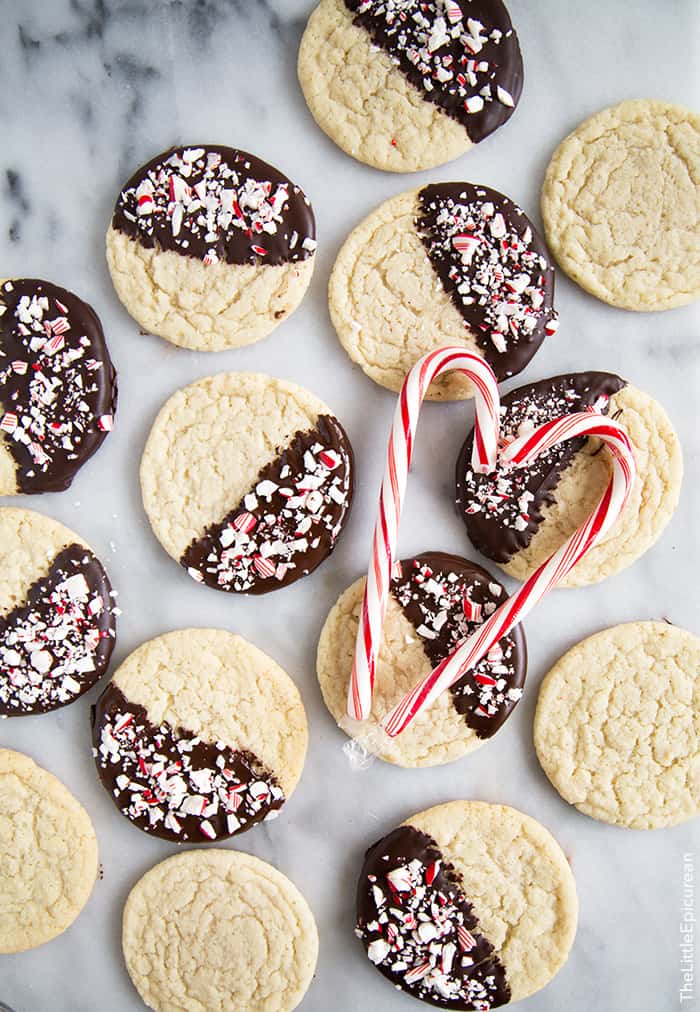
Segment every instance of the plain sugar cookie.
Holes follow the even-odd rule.
[[[37,765],[25,754],[0,748],[0,953],[13,953],[37,947],[59,935],[75,921],[90,896],[98,872],[98,853],[96,836],[87,812],[58,779]]]
[[[547,336],[556,332],[559,320],[553,308],[554,272],[544,244],[524,212],[503,194],[479,184],[459,182],[430,185],[395,196],[376,208],[350,235],[339,253],[329,281],[329,309],[335,329],[350,358],[374,381],[398,393],[408,371],[421,356],[443,345],[459,345],[486,358],[500,381],[523,370]],[[431,385],[428,397],[439,401],[472,396],[471,382],[459,372],[442,375]]]
[[[25,509],[3,508],[0,512],[0,718],[44,713],[71,703],[90,689],[107,669],[115,642],[117,610],[114,605],[114,593],[102,564],[83,540],[63,525],[42,514]]]
[[[93,709],[93,752],[100,777],[119,811],[145,832],[178,842],[219,840],[246,830],[265,819],[274,818],[296,787],[303,768],[308,738],[306,716],[298,690],[290,678],[272,659],[240,637],[222,630],[191,629],[174,631],[144,643],[123,662]]]
[[[260,594],[286,586],[314,570],[331,552],[346,521],[353,494],[353,453],[345,431],[327,406],[303,388],[284,381],[253,373],[225,373],[198,381],[174,394],[161,409],[149,436],[141,462],[141,482],[144,506],[155,534],[168,553],[182,565],[195,580],[224,591]]]
[[[23,278],[0,281],[0,495],[62,491],[69,487],[79,469],[96,452],[113,426],[117,400],[117,380],[100,321],[91,306],[66,289],[39,279]]]
[[[520,625],[491,648],[486,657],[445,692],[397,737],[388,737],[380,723],[405,694],[445,658],[507,599],[505,588],[484,569],[460,557],[434,551],[399,561],[394,567],[377,666],[371,713],[367,720],[360,722],[347,716],[347,698],[365,582],[362,577],[342,594],[329,614],[321,634],[317,655],[317,673],[325,704],[341,729],[369,752],[386,761],[405,767],[431,766],[451,762],[477,748],[500,729],[522,696],[527,664],[526,638]]]
[[[318,935],[312,912],[297,888],[275,868],[251,855],[228,850],[189,851],[167,859],[150,870],[132,889],[124,908],[122,941],[126,967],[145,1005],[159,1012],[290,1012],[301,1002],[312,980],[318,956]]]
[[[609,628],[575,645],[556,663],[542,682],[534,723],[534,740],[538,758],[547,776],[562,798],[585,814],[601,821],[637,829],[654,829],[674,825],[700,815],[700,639],[689,632],[665,622],[644,621]]]
[[[357,933],[375,967],[395,986],[432,1005],[459,1010],[488,1010],[519,1001],[544,987],[562,967],[569,954],[576,931],[578,905],[573,874],[559,845],[544,827],[523,813],[505,806],[472,801],[445,803],[413,816],[367,851],[357,887]]]
[[[226,147],[209,145],[201,147],[180,147],[164,152],[137,170],[119,194],[106,241],[107,262],[118,297],[142,328],[183,347],[206,352],[247,345],[264,337],[297,308],[311,280],[316,246],[314,218],[310,203],[300,188],[275,168],[245,152]]]
[[[310,16],[299,50],[298,76],[308,107],[321,129],[346,153],[366,164],[389,171],[406,172],[429,168],[451,161],[485,138],[510,118],[519,99],[523,81],[523,65],[518,40],[507,11],[500,0],[323,0]]]
[[[585,121],[557,147],[547,170],[542,192],[542,211],[547,241],[562,270],[587,291],[611,305],[630,310],[663,310],[686,304],[700,297],[700,115],[686,108],[655,100],[633,100],[605,109]]]
[[[513,390],[501,398],[500,436],[509,441],[552,419],[592,407],[623,424],[632,442],[638,474],[623,512],[602,541],[586,554],[558,586],[572,587],[598,582],[630,566],[654,544],[672,517],[679,498],[683,467],[680,444],[663,406],[618,376],[597,371],[554,377]],[[512,576],[524,581],[589,517],[607,487],[611,472],[610,457],[598,439],[582,437],[566,441],[540,455],[529,468],[505,468],[500,464],[488,475],[475,474],[471,466],[472,431],[464,444],[457,463],[457,506],[473,545]]]

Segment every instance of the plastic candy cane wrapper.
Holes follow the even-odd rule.
[[[499,443],[499,395],[495,376],[484,359],[458,348],[448,347],[426,354],[408,373],[396,407],[374,533],[372,552],[358,630],[354,663],[348,694],[348,716],[361,722],[369,716],[393,564],[397,557],[397,535],[421,405],[431,382],[444,372],[458,370],[466,374],[474,385],[476,413],[472,468],[485,475],[495,468],[496,461],[514,467],[525,466],[560,442],[580,436],[597,436],[612,453],[613,469],[610,482],[593,513],[528,580],[426,677],[419,682],[382,721],[385,732],[392,738],[404,731],[418,714],[431,705],[438,696],[477,664],[502,637],[509,633],[608,531],[624,508],[635,477],[635,463],[630,441],[622,425],[592,409],[558,418],[509,443]]]

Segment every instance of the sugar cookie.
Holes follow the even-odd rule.
[[[340,727],[371,753],[391,763],[406,767],[429,766],[450,762],[479,747],[501,727],[522,695],[527,663],[525,637],[521,626],[502,639],[477,666],[443,694],[400,735],[391,739],[379,724],[406,692],[433,669],[507,598],[504,587],[482,568],[459,557],[436,551],[400,561],[394,569],[376,675],[371,716],[361,723],[347,716],[347,697],[365,581],[360,578],[341,595],[328,616],[320,638],[317,659],[317,674],[326,705]]]
[[[575,883],[564,853],[549,832],[533,819],[510,807],[471,801],[453,801],[415,815],[366,851],[357,891],[358,934],[376,968],[397,987],[430,1004],[452,1009],[487,1010],[518,1001],[543,988],[565,963],[575,936],[578,911]]]
[[[121,665],[93,709],[93,750],[99,774],[119,811],[145,832],[179,842],[219,840],[246,830],[264,819],[274,818],[299,781],[304,762],[308,737],[305,712],[298,691],[288,675],[270,658],[238,636],[222,630],[192,629],[174,631],[142,644]]]
[[[183,347],[207,352],[246,345],[265,337],[298,306],[311,280],[316,246],[314,218],[310,203],[298,186],[277,170],[251,154],[226,147],[209,145],[201,147],[181,147],[162,153],[136,171],[120,192],[106,240],[107,260],[117,295],[142,328]]]
[[[700,638],[666,622],[640,621],[609,628],[576,644],[554,666],[542,681],[534,724],[534,743],[543,769],[563,799],[594,819],[638,829],[654,829],[678,824],[700,814]]]
[[[192,384],[173,395],[160,411],[147,442],[141,465],[141,482],[144,505],[154,531],[164,548],[198,581],[220,590],[258,594],[284,587],[314,570],[331,552],[348,516],[353,490],[353,456],[348,437],[328,407],[304,389],[288,382],[253,373],[224,373]]]
[[[515,389],[501,399],[501,435],[507,439],[528,432],[536,426],[561,415],[592,407],[613,417],[625,427],[633,445],[638,474],[625,509],[604,539],[594,547],[559,585],[571,587],[599,582],[631,565],[654,544],[670,520],[678,501],[682,476],[682,457],[678,438],[664,409],[654,399],[613,374],[590,372],[555,377]],[[567,441],[542,454],[530,467],[506,469],[500,464],[492,474],[478,475],[470,466],[473,432],[464,443],[457,465],[457,505],[473,545],[512,576],[524,581],[589,516],[608,484],[611,466],[609,457],[598,440],[580,438]]]
[[[124,908],[122,942],[127,971],[146,1005],[157,1012],[209,1012],[290,1012],[300,1003],[312,980],[318,956],[318,935],[312,912],[296,887],[274,867],[250,855],[229,850],[183,852],[156,865],[133,887]]]
[[[299,50],[298,75],[307,104],[316,122],[336,144],[353,157],[379,169],[402,172],[430,168],[453,159],[484,139],[510,118],[519,99],[523,81],[523,65],[518,40],[502,0],[426,0],[322,0],[309,19]]]
[[[630,310],[665,310],[700,298],[700,115],[683,107],[653,100],[633,100],[605,109],[589,118],[560,143],[548,167],[542,191],[542,211],[547,241],[562,269],[583,288],[608,304]]]
[[[0,717],[31,715],[46,712],[71,703],[90,689],[107,669],[115,642],[117,610],[114,605],[114,593],[102,564],[82,539],[61,524],[42,514],[25,509],[3,508],[0,512]]]
[[[96,452],[113,426],[117,400],[117,381],[100,322],[92,307],[67,290],[49,282],[36,279],[25,278],[0,281],[0,495],[62,491],[69,487],[79,469]]]

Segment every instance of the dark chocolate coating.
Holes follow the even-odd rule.
[[[311,205],[302,191],[277,169],[247,152],[219,145],[173,147],[158,155],[135,172],[122,189],[117,200],[111,225],[145,247],[175,252],[202,260],[212,250],[218,260],[231,264],[261,264],[276,265],[309,259],[315,248],[315,222]],[[222,194],[232,209],[231,214],[217,219],[215,236],[207,240],[209,232],[205,214],[202,222],[202,208],[179,201],[181,207],[193,208],[182,216],[182,224],[176,235],[173,223],[174,194],[169,182],[171,176],[180,179],[178,194],[187,193],[203,181],[207,184],[207,193]],[[288,198],[273,232],[256,230],[255,215],[246,203],[243,187],[252,183],[263,184],[272,199],[279,187],[287,187]],[[151,179],[155,195],[149,213],[138,213],[137,187]],[[192,162],[190,174],[185,177],[181,164],[167,164],[185,153],[202,150],[204,155]],[[220,156],[219,166],[208,167],[207,155]],[[313,248],[303,245],[306,239]],[[190,200],[191,193],[184,198]]]
[[[93,750],[99,776],[119,811],[140,829],[154,836],[178,842],[204,842],[208,839],[220,840],[244,831],[261,821],[272,811],[282,808],[284,797],[277,778],[250,752],[226,747],[220,749],[217,744],[201,741],[193,732],[180,728],[174,730],[166,724],[156,727],[150,722],[145,708],[128,700],[114,682],[110,682],[91,711]],[[152,767],[158,772],[163,768],[168,776],[179,776],[186,782],[189,796],[204,797],[208,804],[216,798],[216,811],[210,814],[182,813],[178,805],[173,812],[180,827],[179,832],[165,825],[163,816],[153,822],[149,813],[150,806],[159,807],[165,815],[169,811],[168,796]],[[247,786],[262,781],[275,789],[278,797],[270,795],[266,803],[251,807]],[[205,793],[188,775],[209,769],[219,781]],[[101,749],[103,733],[124,742],[116,762]],[[227,803],[226,798],[233,784],[243,785],[238,809]],[[124,732],[114,733],[114,720],[118,716],[132,715],[133,719]],[[227,820],[229,814],[234,814],[241,825],[232,832]],[[216,836],[206,836],[201,827],[205,819],[211,826]],[[117,781],[122,775],[131,782],[121,788]],[[134,797],[144,800],[144,804],[133,806]],[[132,788],[132,784],[140,785],[137,791]]]
[[[402,575],[392,577],[391,592],[420,638],[424,651],[434,668],[453,652],[482,623],[465,618],[461,598],[468,588],[470,601],[481,606],[483,620],[508,598],[505,588],[483,568],[461,557],[441,552],[427,552],[412,558],[401,560]],[[507,671],[494,671],[494,665],[485,658],[450,687],[453,704],[479,738],[487,739],[499,730],[516,706],[525,683],[527,668],[527,649],[523,627],[519,624],[499,641]],[[426,615],[441,610],[435,606],[435,597],[424,591],[413,576],[427,566],[432,572],[432,578],[447,587],[454,597],[460,597],[451,607],[444,605],[449,617],[439,629],[431,628],[435,638],[420,635],[419,628],[426,625]],[[506,683],[500,691],[490,684],[492,679],[504,678]],[[445,578],[449,574],[456,574],[458,581],[449,585]],[[518,690],[517,698],[510,698],[507,694],[509,690]],[[490,587],[501,587],[501,594],[496,594]]]
[[[586,437],[571,439],[545,452],[530,467],[512,468],[507,473],[500,467],[488,475],[475,474],[470,467],[474,433],[472,429],[462,448],[457,462],[456,475],[457,510],[464,520],[471,543],[486,556],[503,564],[528,545],[543,519],[542,508],[555,500],[557,484],[561,475],[585,445]],[[518,434],[518,427],[529,412],[535,411],[534,424],[539,425],[563,415],[582,411],[598,402],[598,410],[607,415],[609,398],[627,385],[619,376],[602,372],[585,372],[554,377],[520,387],[501,398],[501,435],[510,439]],[[497,505],[470,514],[468,510],[478,503],[477,495],[492,496]],[[499,502],[495,484],[505,478],[511,491]],[[518,498],[524,494],[531,498],[526,515],[518,507]],[[515,524],[521,517],[520,530]]]
[[[259,471],[254,488],[264,481],[270,481],[279,487],[268,498],[258,497],[258,506],[248,511],[244,499],[218,523],[208,528],[204,535],[191,543],[180,561],[184,567],[201,575],[203,582],[216,589],[253,594],[262,594],[287,586],[316,569],[331,552],[346,520],[352,502],[354,461],[352,448],[346,433],[336,418],[330,415],[319,416],[314,429],[296,433],[289,445],[279,451],[279,455]],[[337,478],[344,493],[342,502],[337,502],[326,495],[321,509],[311,514],[303,508],[292,508],[284,490],[294,489],[295,482],[303,479],[306,474],[305,456],[317,443],[340,457],[340,466],[329,473],[328,481]],[[280,540],[286,543],[298,540],[299,524],[310,516],[314,519],[310,530],[303,535],[308,542],[308,549],[292,552],[289,559],[293,564],[281,578],[263,575],[255,567],[253,560],[258,551],[265,530],[270,531],[270,541]],[[241,557],[222,563],[221,535],[244,515],[255,517],[255,549],[246,545],[234,551],[242,553]],[[273,525],[265,520],[271,516],[275,517]],[[278,555],[273,562],[282,561]]]
[[[101,563],[87,547],[74,543],[61,550],[52,561],[47,574],[30,585],[22,603],[0,618],[0,716],[9,717],[45,713],[69,704],[89,690],[107,669],[115,641],[116,622],[112,607],[110,582]],[[72,600],[66,592],[58,592],[57,587],[72,576],[83,576],[89,591],[80,601]],[[37,683],[31,658],[37,648],[52,655],[52,666]],[[83,672],[74,670],[73,665],[86,656],[92,656],[94,670]],[[62,686],[64,674],[79,684],[79,690],[67,692]],[[103,607],[92,613],[88,607],[89,602],[102,597]],[[22,659],[12,664],[7,658],[10,651]],[[97,639],[94,649],[87,646],[88,639]],[[28,674],[33,675],[28,688],[24,678]]]
[[[109,430],[100,428],[99,420],[104,416],[114,416],[117,402],[116,373],[109,355],[100,321],[91,307],[66,289],[42,280],[25,278],[6,281],[0,284],[0,308],[6,307],[0,318],[0,407],[5,419],[16,415],[17,427],[14,432],[4,431],[4,444],[17,462],[16,480],[19,491],[28,494],[67,490],[79,468],[98,450]],[[29,326],[15,316],[24,297],[31,301],[33,297],[46,298],[50,304]],[[65,317],[70,328],[55,335],[48,324]],[[46,350],[53,336],[64,345],[51,353]],[[22,429],[26,434],[26,442],[14,437]],[[42,340],[42,347],[32,350],[30,343]]]
[[[435,840],[409,825],[403,825],[391,832],[366,852],[357,888],[357,932],[367,948],[375,940],[390,941],[388,927],[392,924],[405,943],[401,948],[394,942],[388,959],[374,965],[393,984],[426,1003],[442,1008],[458,1010],[491,1009],[507,1004],[511,995],[505,968],[489,940],[478,932],[479,923],[469,899],[463,894],[462,879],[454,866],[445,861]],[[416,942],[413,928],[402,920],[406,915],[426,913],[428,922],[433,921],[433,909],[440,910],[441,919],[446,918],[446,931],[438,937],[442,952],[447,944],[455,947],[450,970],[446,975],[452,993],[445,995],[431,985],[431,973],[418,980],[405,980],[408,974],[428,961],[437,970],[441,966],[438,956],[430,953],[428,944]],[[407,867],[413,861],[421,862],[422,870],[419,880],[412,891],[397,891],[387,878],[387,873]],[[393,970],[391,963],[404,959],[408,964],[406,969]],[[378,905],[374,890],[379,887],[386,900]],[[383,911],[389,915],[384,924],[378,919]],[[464,966],[461,957],[467,953],[471,962]],[[425,874],[431,875],[436,871],[430,884]]]
[[[424,36],[432,30],[437,17],[443,15],[434,0],[414,0],[409,10],[404,3],[402,11],[392,12],[392,0],[345,0],[346,7],[354,14],[354,23],[365,29],[376,45],[388,52],[403,74],[418,90],[425,100],[433,103],[464,126],[471,142],[477,143],[487,137],[510,118],[521,95],[523,84],[523,63],[518,40],[507,10],[501,0],[465,0],[461,5],[463,19],[460,23],[463,30],[430,53],[425,60],[426,46]],[[467,24],[468,19],[481,22],[486,35],[480,48],[462,41],[470,35]],[[468,113],[464,105],[465,99],[478,97],[486,85],[490,85],[491,98],[484,101],[481,111]],[[436,75],[436,60],[441,67],[446,57],[453,77],[442,83]],[[506,90],[512,98],[513,106],[503,104],[496,95],[496,85]],[[429,28],[418,23],[413,17],[414,12],[428,19]],[[489,64],[487,70],[476,72],[470,68],[481,61]],[[421,54],[417,62],[413,62],[409,54]],[[433,87],[426,89],[424,81],[427,77]],[[500,39],[490,37],[492,32],[500,33]],[[386,16],[395,13],[391,20]]]
[[[465,182],[430,184],[419,192],[416,227],[432,265],[446,291],[482,350],[498,379],[502,380],[523,370],[539,348],[547,333],[556,327],[557,316],[553,309],[554,287],[554,271],[545,244],[524,212],[506,196],[488,187]],[[480,239],[475,252],[467,263],[452,242],[456,232],[465,232]],[[507,239],[493,237],[488,226],[499,213],[503,216]],[[505,343],[505,351],[499,351],[492,338],[499,315],[509,323],[497,340]],[[527,277],[530,282],[525,291],[518,293],[508,286],[510,281]],[[489,220],[480,219],[478,212],[491,203],[495,211]],[[518,314],[503,317],[498,311],[499,307],[518,309]],[[455,207],[461,216],[456,218]]]

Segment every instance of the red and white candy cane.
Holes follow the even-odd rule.
[[[387,462],[380,495],[379,511],[374,531],[372,559],[370,563],[357,637],[355,659],[348,693],[348,714],[361,721],[370,715],[377,660],[390,585],[392,565],[395,558],[399,523],[414,444],[415,433],[421,406],[430,385],[439,375],[448,371],[460,371],[469,378],[474,388],[475,408],[475,434],[472,458],[472,468],[479,473],[487,473],[495,467],[498,452],[499,396],[496,377],[488,364],[479,356],[455,347],[446,347],[429,353],[422,357],[408,373],[398,400],[388,447]]]
[[[526,466],[534,461],[538,455],[565,440],[585,435],[599,437],[612,452],[613,470],[609,484],[592,514],[529,578],[518,591],[509,598],[469,637],[448,657],[410,691],[383,721],[385,732],[392,737],[398,735],[445,690],[471,668],[543,598],[609,530],[624,508],[634,481],[636,470],[633,452],[627,433],[617,422],[592,410],[556,419],[541,426],[532,433],[511,442],[501,450],[501,461],[517,466]]]

